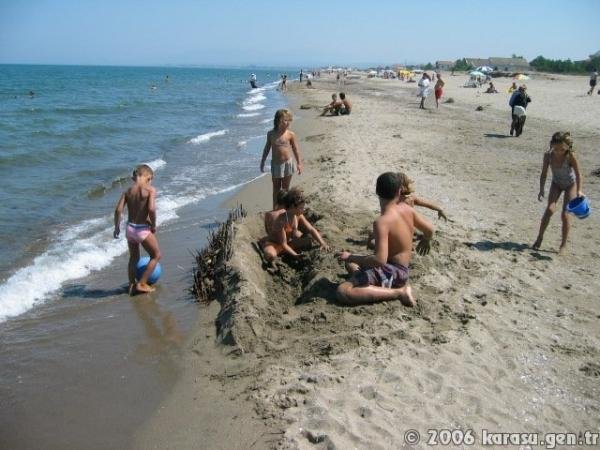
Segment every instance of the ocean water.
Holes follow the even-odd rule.
[[[275,110],[285,105],[285,99],[276,89],[280,71],[251,69],[257,75],[260,89],[251,90],[247,81],[250,70],[183,68],[156,68],[0,65],[0,251],[0,322],[24,313],[42,303],[52,302],[64,284],[104,268],[127,251],[126,239],[113,240],[112,214],[119,195],[128,186],[133,167],[145,162],[155,169],[155,185],[158,191],[158,225],[177,220],[180,209],[232,189],[259,176],[259,161],[266,133],[271,126]]]

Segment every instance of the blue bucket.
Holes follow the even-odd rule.
[[[139,259],[137,264],[136,271],[136,280],[140,280],[150,260],[149,256],[144,256]],[[158,262],[148,280],[148,284],[153,284],[157,282],[160,277],[162,273],[162,269],[160,264]]]
[[[589,216],[590,212],[590,207],[588,199],[585,197],[576,197],[569,202],[566,208],[568,212],[573,214],[580,219],[583,219]]]

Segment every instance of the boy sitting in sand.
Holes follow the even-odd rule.
[[[329,246],[325,242],[316,228],[311,225],[304,215],[305,200],[303,192],[298,188],[293,188],[288,191],[280,191],[275,209],[265,214],[265,229],[267,236],[261,239],[259,243],[264,253],[267,262],[271,262],[278,256],[285,253],[295,257],[299,256],[298,251],[311,248],[312,244],[311,237],[316,241],[322,250],[329,250]],[[308,234],[303,234],[301,230]]]
[[[153,272],[161,257],[161,254],[156,236],[156,189],[150,185],[153,178],[153,170],[146,164],[137,166],[133,173],[132,179],[134,183],[127,191],[122,194],[116,206],[114,216],[114,238],[118,238],[120,233],[120,223],[125,205],[128,210],[128,217],[126,235],[130,254],[128,267],[129,295],[133,295],[137,292],[146,293],[156,290],[148,284],[148,279]],[[150,256],[150,260],[141,278],[136,282],[136,268],[140,255],[139,245],[141,244]]]
[[[345,93],[341,92],[339,95],[342,104],[339,110],[339,114],[342,115],[350,115],[352,109],[352,105],[351,103],[346,97]]]
[[[409,271],[408,267],[412,254],[413,234],[415,227],[424,233],[417,247],[417,252],[422,255],[429,253],[434,227],[410,206],[400,200],[402,186],[401,178],[398,173],[387,172],[377,177],[376,192],[379,198],[381,214],[373,224],[375,239],[375,254],[367,256],[355,255],[345,251],[338,254],[338,258],[346,263],[346,268],[352,275],[351,281],[342,283],[337,290],[338,299],[345,304],[352,305],[400,299],[405,306],[414,306],[415,302],[408,280]]]
[[[272,148],[272,154],[271,169],[273,188],[273,208],[275,208],[277,195],[280,190],[288,190],[290,186],[291,181],[295,168],[294,161],[292,154],[296,161],[298,175],[302,174],[303,166],[300,156],[299,148],[296,136],[289,128],[293,118],[292,113],[286,109],[280,109],[275,113],[273,129],[268,132],[266,141],[260,165],[261,172],[264,172],[264,167],[266,159]]]
[[[330,112],[333,116],[333,114],[338,115],[340,110],[343,105],[343,104],[338,98],[336,93],[335,93],[333,94],[332,95],[332,102],[331,102],[326,106],[325,106],[321,115],[322,116],[323,116],[328,112]]]
[[[442,208],[436,203],[421,197],[414,196],[414,181],[405,174],[401,172],[396,173],[400,179],[400,197],[399,201],[407,204],[412,207],[419,206],[438,212],[438,219],[448,220]],[[373,233],[371,232],[368,237],[367,246],[368,249],[375,249],[375,241]]]

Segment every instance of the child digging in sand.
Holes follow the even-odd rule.
[[[414,306],[415,302],[408,280],[409,271],[408,267],[412,254],[413,234],[415,227],[423,232],[423,237],[417,247],[417,252],[422,255],[429,253],[434,227],[407,204],[400,201],[401,189],[401,178],[398,173],[387,172],[377,177],[376,192],[379,198],[381,214],[373,224],[375,239],[375,254],[366,256],[355,255],[345,251],[338,254],[338,258],[346,263],[346,268],[352,275],[351,281],[342,283],[338,288],[337,295],[341,303],[352,305],[400,299],[405,306]]]
[[[134,183],[127,191],[122,194],[116,206],[114,216],[114,237],[118,239],[120,232],[120,223],[125,205],[128,210],[128,217],[126,235],[130,254],[128,267],[129,295],[133,295],[137,292],[148,293],[156,290],[147,283],[149,278],[161,257],[161,254],[156,236],[156,189],[150,185],[153,178],[153,170],[146,164],[137,166],[133,173],[132,179]],[[140,243],[150,256],[150,260],[141,278],[136,282],[136,268],[140,255]]]
[[[329,250],[329,246],[325,242],[316,228],[311,225],[304,215],[305,200],[303,192],[296,187],[288,191],[280,191],[276,202],[276,206],[274,210],[265,214],[265,229],[268,235],[259,241],[267,262],[271,262],[278,256],[285,253],[295,257],[299,256],[298,251],[310,248],[312,245],[311,236],[323,250]],[[305,234],[299,230],[304,230]]]
[[[273,188],[273,208],[275,208],[277,195],[280,190],[288,190],[290,186],[291,181],[295,168],[294,161],[292,154],[296,161],[298,175],[302,174],[303,166],[300,156],[299,148],[296,136],[289,128],[293,119],[292,114],[288,109],[280,109],[275,113],[273,129],[268,132],[266,143],[264,148],[260,166],[261,172],[264,172],[264,166],[267,157],[272,148],[272,154],[271,169]]]
[[[560,195],[564,192],[563,203],[561,215],[562,223],[562,236],[559,254],[565,254],[567,240],[570,229],[570,217],[566,210],[568,204],[574,197],[583,197],[582,184],[582,179],[579,166],[573,150],[573,142],[569,132],[555,132],[551,138],[549,151],[544,154],[542,170],[540,178],[540,190],[537,198],[541,202],[544,196],[544,189],[549,166],[552,172],[552,180],[548,196],[548,203],[542,218],[537,239],[531,248],[538,250],[541,245],[545,231],[554,212],[555,212]]]
[[[419,206],[438,212],[438,219],[448,220],[442,208],[437,204],[429,200],[414,195],[414,181],[405,174],[399,171],[397,174],[400,180],[400,197],[399,201],[407,204],[412,207]],[[367,242],[367,249],[375,249],[375,241],[373,233],[370,233]]]

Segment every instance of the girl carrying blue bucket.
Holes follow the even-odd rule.
[[[570,227],[571,218],[567,211],[567,207],[570,201],[576,198],[583,197],[581,172],[573,149],[573,143],[570,132],[557,132],[552,135],[550,143],[550,149],[544,154],[542,170],[540,178],[540,189],[537,200],[541,202],[544,197],[544,189],[549,166],[552,172],[552,180],[548,196],[548,204],[541,220],[538,236],[532,248],[536,250],[540,248],[545,231],[553,214],[556,210],[558,201],[564,191],[563,203],[561,215],[562,223],[562,237],[559,254],[564,254]]]

